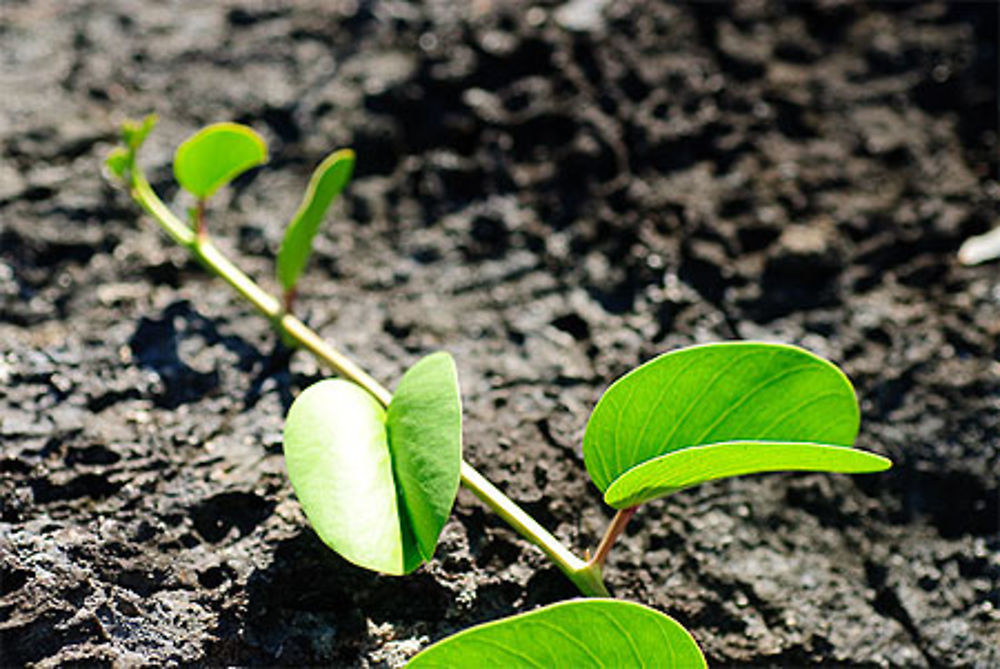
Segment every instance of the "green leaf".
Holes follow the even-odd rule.
[[[399,511],[385,424],[385,412],[377,401],[361,387],[346,381],[335,379],[318,382],[301,393],[290,408],[284,431],[284,445],[286,465],[295,492],[312,526],[323,541],[349,561],[372,570],[395,574],[407,573],[419,564],[420,558]]]
[[[800,348],[776,344],[733,342],[693,347],[665,354],[635,369],[614,383],[599,401],[587,425],[584,440],[585,466],[608,503],[621,509],[703,481],[745,473],[801,469],[833,471],[873,471],[885,468],[886,460],[869,455],[864,466],[855,456],[836,457],[842,450],[820,455],[816,449],[831,446],[851,447],[859,429],[859,412],[853,388],[841,371],[832,364]],[[680,457],[681,450],[728,443],[740,442],[717,450],[705,449]],[[741,463],[731,463],[727,458],[739,456]],[[687,468],[674,473],[674,465]]]
[[[355,154],[350,148],[331,153],[314,171],[300,206],[288,226],[277,256],[277,278],[286,291],[294,288],[309,259],[312,242],[332,201],[343,189],[351,177],[355,161]]]
[[[176,151],[173,166],[175,177],[180,185],[200,199],[207,199],[218,189],[246,170],[263,163],[267,160],[267,148],[262,138],[249,127],[234,123],[219,123],[205,127],[183,142]]]
[[[116,148],[111,151],[105,160],[105,164],[111,174],[120,179],[126,178],[127,174],[134,164],[136,153],[154,127],[157,121],[157,116],[151,114],[140,120],[127,120],[122,123],[121,130],[122,140],[125,146]]]
[[[119,147],[111,151],[105,160],[105,163],[109,171],[116,177],[120,179],[125,178],[125,173],[129,167],[132,159],[132,154],[127,148]]]
[[[439,667],[495,667],[499,669],[526,667],[674,667],[685,669],[707,666],[701,651],[689,633],[673,619],[655,610],[632,602],[602,599],[582,599],[558,603],[530,612],[470,628],[431,646],[414,657],[407,666],[416,669]]]
[[[458,385],[453,361],[447,353],[437,353],[423,359],[406,372],[387,411],[361,387],[343,380],[325,380],[307,388],[294,402],[287,417],[284,433],[284,450],[289,477],[307,517],[321,539],[346,559],[362,567],[390,574],[406,574],[432,556],[438,537],[457,494],[461,456],[461,414]]]
[[[756,473],[779,471],[817,471],[847,473],[867,473],[885,470],[891,466],[891,460],[854,448],[821,444],[759,441],[738,441],[684,448],[635,466],[614,480],[605,492],[605,501],[612,507],[622,509],[638,505],[711,480]]]
[[[455,365],[451,356],[442,351],[421,359],[404,375],[390,403],[387,414],[387,429],[392,450],[394,474],[408,518],[422,557],[426,560],[432,559],[438,537],[449,515],[460,484],[461,442],[461,404]]]
[[[155,114],[149,114],[140,121],[130,120],[125,121],[122,126],[122,137],[128,149],[134,154],[141,146],[156,124],[158,119]]]

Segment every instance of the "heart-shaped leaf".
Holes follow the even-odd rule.
[[[207,199],[221,187],[248,169],[267,161],[267,149],[264,140],[252,129],[243,125],[227,122],[210,125],[202,129],[183,142],[176,151],[173,166],[175,177],[181,186],[200,199]]]
[[[404,375],[387,411],[360,386],[338,379],[321,381],[302,392],[289,411],[284,432],[284,450],[289,477],[310,523],[324,542],[348,560],[368,569],[396,575],[410,572],[433,555],[435,544],[456,496],[459,483],[461,456],[461,411],[455,364],[447,353],[437,353],[421,360]]]
[[[853,388],[838,367],[802,349],[778,344],[734,342],[692,347],[660,356],[636,369],[614,383],[602,397],[589,420],[584,437],[585,464],[596,485],[604,492],[607,503],[622,509],[706,481],[735,475],[768,471],[809,470],[857,472],[887,469],[887,459],[851,448],[859,428],[859,412]]]
[[[372,570],[395,574],[410,572],[421,560],[415,544],[407,531],[408,525],[399,510],[385,423],[385,411],[373,397],[362,388],[348,381],[334,379],[318,382],[302,392],[290,408],[284,431],[285,460],[291,482],[311,524],[323,541],[349,561]]]
[[[414,657],[407,666],[416,669],[439,667],[494,667],[501,669],[520,667],[673,667],[686,669],[707,666],[701,651],[689,633],[673,619],[655,610],[632,602],[602,599],[583,599],[557,603],[537,610],[470,628],[434,644]]]
[[[286,292],[295,286],[308,261],[313,240],[332,201],[343,189],[351,177],[355,161],[355,155],[352,150],[347,149],[333,152],[314,171],[300,206],[288,226],[277,256],[277,278]]]

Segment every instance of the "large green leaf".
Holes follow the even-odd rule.
[[[277,256],[277,277],[284,289],[289,290],[295,286],[308,261],[311,250],[312,242],[327,211],[334,198],[341,192],[351,177],[355,161],[355,154],[350,148],[331,153],[314,171],[300,206],[288,226]]]
[[[414,669],[464,667],[511,669],[523,667],[541,668],[632,667],[657,667],[687,669],[707,666],[701,651],[689,633],[673,619],[655,610],[632,602],[602,599],[586,599],[562,602],[533,611],[470,628],[435,644],[415,656],[407,666]]]
[[[459,393],[453,360],[444,352],[420,360],[404,376],[387,411],[363,388],[345,380],[324,380],[303,391],[290,408],[284,431],[284,450],[289,477],[309,521],[323,541],[349,561],[369,569],[396,575],[410,572],[433,555],[437,539],[457,494],[461,456],[461,426]]]
[[[267,149],[264,140],[252,129],[243,125],[228,122],[210,125],[202,129],[183,142],[176,151],[173,166],[175,177],[180,185],[200,199],[207,199],[218,189],[246,170],[263,163],[267,160]]]
[[[426,561],[433,556],[438,537],[449,515],[460,484],[461,442],[461,406],[455,365],[451,356],[442,351],[421,359],[404,375],[391,401],[387,415],[388,436],[392,451],[394,472],[399,491],[421,554]]]
[[[588,423],[584,439],[585,466],[608,503],[621,508],[708,480],[745,473],[801,469],[833,471],[873,471],[886,468],[886,459],[856,451],[847,456],[840,450],[824,453],[818,450],[826,446],[851,447],[859,429],[859,412],[853,388],[842,372],[830,363],[800,348],[775,344],[736,342],[687,348],[661,356],[637,368],[613,384],[600,400]],[[704,448],[680,457],[681,450],[716,445],[717,449]]]

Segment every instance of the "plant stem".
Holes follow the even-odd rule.
[[[638,508],[638,505],[624,509],[619,509],[607,529],[595,552],[594,556],[588,561],[587,565],[594,565],[599,568],[603,568],[604,563],[609,552],[615,541],[622,533],[630,520]]]
[[[297,296],[297,287],[293,286],[283,292],[282,300],[283,304],[283,309],[285,313],[293,313],[294,302]]]
[[[388,406],[392,393],[351,360],[325,341],[304,323],[284,310],[282,304],[237,267],[215,246],[204,232],[203,220],[198,213],[203,211],[203,201],[195,217],[201,234],[179,220],[159,198],[141,172],[133,167],[131,195],[177,243],[186,248],[211,272],[226,282],[285,334],[339,374],[362,387],[384,406]],[[586,563],[574,554],[519,506],[463,460],[461,464],[461,478],[464,485],[519,533],[540,548],[578,588],[583,595],[605,597],[610,596],[603,583],[600,564]]]
[[[132,182],[131,195],[136,202],[155,219],[174,241],[183,246],[189,248],[194,241],[194,235],[190,228],[176,217],[155,193],[142,172],[134,167],[130,170]]]
[[[205,206],[206,202],[204,198],[199,198],[194,211],[194,217],[196,226],[195,231],[196,240],[207,240],[208,236],[205,220]]]
[[[469,489],[521,535],[534,543],[553,561],[585,596],[610,597],[602,579],[600,565],[595,568],[582,560],[570,551],[532,517],[472,467],[463,461],[462,466],[462,481]]]

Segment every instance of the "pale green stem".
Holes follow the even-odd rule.
[[[569,550],[533,518],[472,467],[463,461],[461,470],[463,483],[498,515],[519,533],[537,546],[553,561],[584,595],[602,597],[610,596],[603,582],[600,565],[593,565],[586,563]]]
[[[138,204],[152,216],[171,237],[179,244],[186,247],[190,247],[194,241],[194,235],[190,228],[176,217],[154,192],[142,172],[133,167],[131,171],[132,185],[131,194]]]
[[[207,234],[198,234],[176,217],[158,197],[140,171],[132,169],[132,196],[161,226],[177,243],[185,247],[210,271],[225,281],[283,332],[339,374],[365,389],[384,406],[388,406],[392,396],[390,392],[351,360],[330,345],[304,323],[284,310],[282,304],[238,268],[212,244]],[[461,479],[465,486],[524,537],[540,548],[578,588],[585,596],[609,597],[601,576],[601,565],[586,563],[575,555],[512,500],[463,460],[461,464]]]

